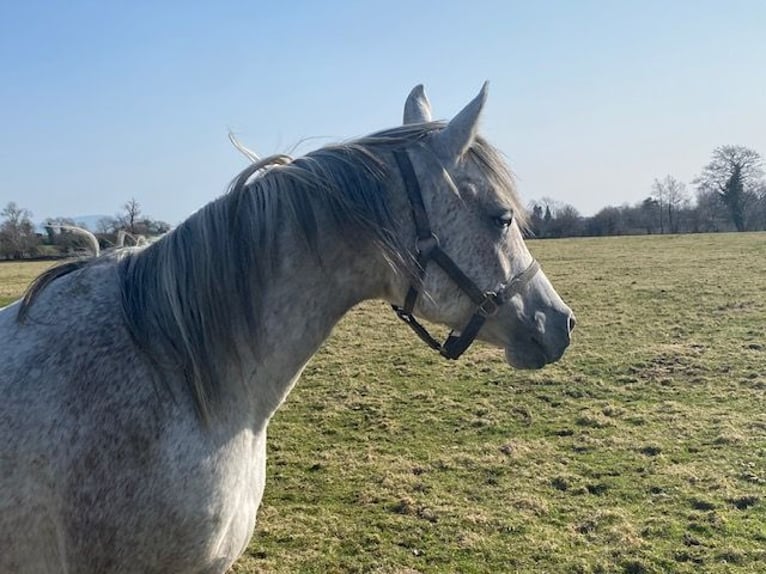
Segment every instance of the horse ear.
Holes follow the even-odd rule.
[[[430,103],[425,93],[423,84],[419,84],[412,89],[408,96],[404,106],[403,123],[406,124],[430,122],[432,120]]]
[[[473,142],[477,133],[479,117],[487,97],[488,87],[488,82],[485,82],[478,95],[459,112],[437,136],[437,144],[440,152],[449,160],[457,160],[466,152]]]

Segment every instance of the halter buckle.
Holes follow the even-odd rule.
[[[418,255],[423,255],[428,256],[435,248],[439,246],[439,240],[437,236],[436,236],[432,231],[428,237],[418,238],[416,241],[416,248]]]
[[[391,306],[398,318],[407,323],[410,323],[413,317],[411,313],[405,310],[404,308],[397,305],[391,305]]]
[[[494,292],[485,292],[484,298],[478,306],[477,313],[486,318],[492,317],[498,312],[500,305],[497,300],[497,294]]]

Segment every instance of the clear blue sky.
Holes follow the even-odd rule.
[[[766,1],[702,1],[411,1],[214,2],[84,1],[50,2],[1,0],[0,5],[0,206],[12,200],[34,212],[35,218],[115,213],[130,196],[138,199],[146,213],[175,224],[218,195],[246,162],[226,141],[229,128],[247,145],[263,154],[287,150],[304,138],[312,138],[299,151],[398,124],[405,95],[415,84],[424,82],[437,118],[449,118],[490,79],[490,95],[483,125],[486,136],[507,154],[525,200],[547,196],[591,214],[607,204],[633,203],[648,195],[653,178],[671,174],[688,183],[699,172],[715,146],[741,143],[766,155]]]

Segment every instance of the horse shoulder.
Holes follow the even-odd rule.
[[[133,343],[121,319],[119,291],[115,265],[97,264],[61,277],[49,285],[34,304],[26,322],[21,325],[10,319],[14,306],[0,313],[0,329],[11,343],[0,349],[0,385],[6,398],[0,406],[0,496],[8,505],[0,522],[0,540],[5,548],[51,544],[67,549],[76,571],[107,571],[121,553],[130,551],[135,564],[163,564],[166,571],[207,563],[231,562],[243,550],[253,529],[265,477],[265,432],[229,426],[212,433],[197,420],[191,399],[159,374]]]

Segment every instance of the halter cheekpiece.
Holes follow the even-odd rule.
[[[431,230],[419,183],[407,151],[398,149],[393,153],[406,188],[416,229],[416,253],[418,268],[418,283],[422,284],[428,262],[433,260],[477,306],[472,316],[458,336],[452,330],[443,344],[435,339],[422,324],[418,322],[412,313],[420,291],[416,285],[411,283],[403,306],[391,305],[398,317],[403,321],[430,347],[448,359],[457,359],[465,352],[475,339],[486,320],[496,314],[501,306],[517,293],[533,278],[540,268],[539,263],[535,260],[521,273],[510,278],[495,291],[483,291],[467,276],[440,246],[438,238]]]

